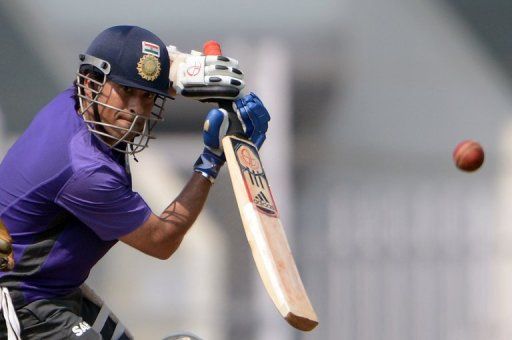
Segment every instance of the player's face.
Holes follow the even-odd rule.
[[[146,121],[151,115],[156,95],[150,92],[125,86],[107,80],[98,99],[98,101],[109,106],[98,105],[98,112],[102,122],[108,124],[121,128],[119,129],[105,125],[102,126],[108,134],[117,138],[121,138],[126,134],[127,128],[134,132],[128,134],[127,140],[132,141],[137,134],[143,131]],[[106,142],[113,144],[115,140],[105,137]]]

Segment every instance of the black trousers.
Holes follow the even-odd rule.
[[[16,310],[21,329],[21,336],[22,340],[48,339],[53,340],[66,339],[87,340],[92,339],[96,340],[101,339],[133,339],[131,335],[110,311],[96,296],[92,296],[81,289],[73,293],[60,298],[37,300]],[[0,339],[7,339],[5,321],[0,312]]]

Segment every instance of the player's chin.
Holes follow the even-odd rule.
[[[134,124],[130,121],[122,119],[118,119],[115,123],[117,128],[112,128],[112,135],[118,140],[122,140],[132,142],[139,136],[141,136],[144,129],[144,124]]]
[[[124,139],[128,141],[133,142],[135,139],[136,138],[142,135],[142,128],[140,129],[133,128],[131,131],[126,133],[126,137]]]
[[[120,118],[116,120],[116,126],[120,127],[120,128],[129,133],[142,133],[142,132],[144,128],[144,121],[142,120],[137,120],[134,122],[130,119],[126,119]]]

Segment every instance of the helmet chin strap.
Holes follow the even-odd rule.
[[[99,122],[103,122],[100,114],[99,113],[98,103],[94,102],[91,107],[92,107],[93,113],[93,117],[95,121]],[[98,125],[98,130],[99,128],[102,132],[107,133],[106,129],[101,125]]]
[[[102,119],[102,118],[99,112],[99,103],[95,100],[91,100],[93,104],[89,107],[92,109],[93,117],[94,121],[101,123],[105,123]],[[114,138],[105,137],[107,136],[105,135],[109,135],[107,131],[103,125],[101,124],[97,124],[95,128],[100,131],[104,133],[104,135],[100,136],[99,137],[103,139],[106,138],[114,140]],[[93,83],[90,86],[96,91],[98,91],[98,95],[100,95],[103,88],[103,86],[99,89],[100,90],[96,89],[97,84]],[[105,141],[109,144],[110,145],[109,141]]]

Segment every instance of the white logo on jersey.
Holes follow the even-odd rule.
[[[82,322],[81,322],[76,326],[73,327],[72,330],[74,334],[78,337],[80,337],[84,333],[92,327],[86,322],[84,321]]]

